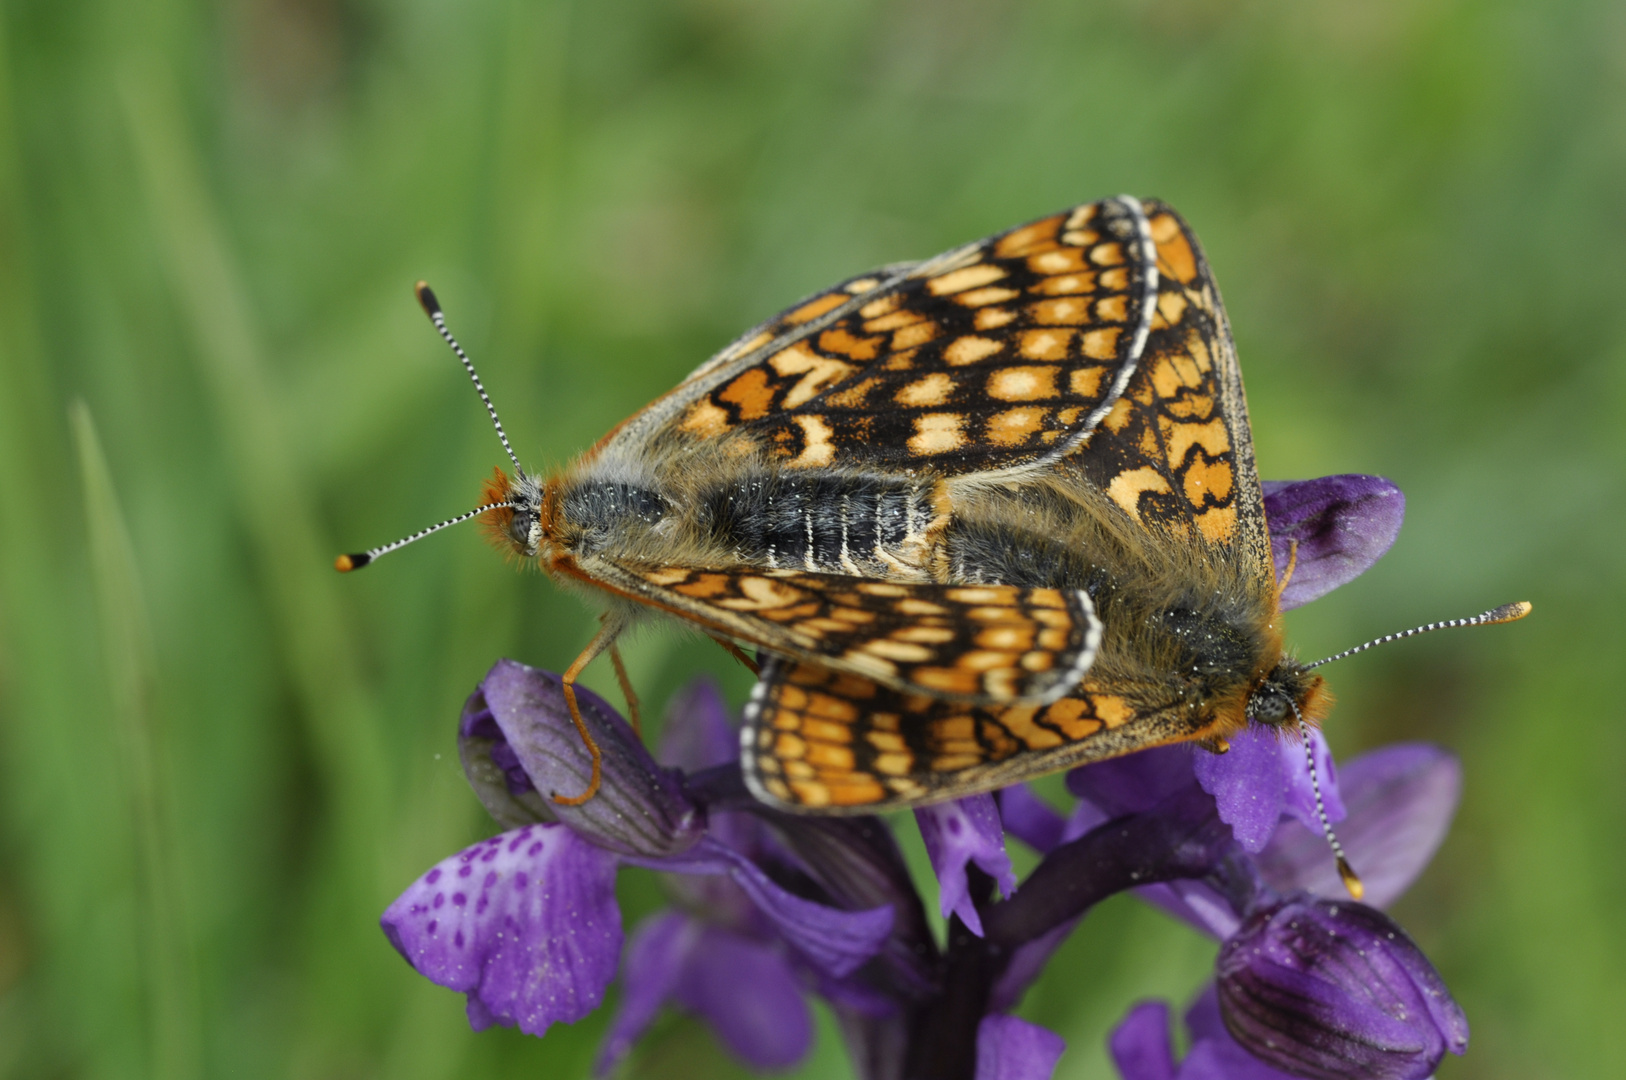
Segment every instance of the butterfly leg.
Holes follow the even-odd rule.
[[[1287,565],[1276,590],[1276,599],[1279,606],[1281,597],[1291,580],[1296,569],[1297,553],[1299,542],[1295,539],[1290,541],[1289,554]]]
[[[760,676],[761,671],[760,664],[741,649],[738,645],[731,641],[720,637],[712,638],[735,659],[748,669],[754,676]]]
[[[583,670],[604,651],[611,650],[614,656],[614,642],[622,628],[621,624],[606,620],[592,640],[561,677],[565,699],[574,726],[591,756],[591,773],[587,789],[578,796],[565,796],[554,792],[551,796],[553,801],[561,805],[574,806],[583,804],[596,794],[601,783],[602,757],[600,749],[583,721],[575,690],[575,683]],[[621,665],[617,663],[618,676],[623,672]]]
[[[642,739],[639,701],[629,678],[618,646],[613,643],[608,648],[614,670],[628,708],[630,721],[635,732]]]

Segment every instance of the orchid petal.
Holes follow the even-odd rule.
[[[969,891],[967,864],[972,862],[993,878],[1004,895],[1010,896],[1016,890],[1016,879],[1005,845],[998,807],[990,794],[980,794],[915,810],[915,816],[928,855],[939,882],[940,909],[943,916],[956,915],[973,934],[982,935],[981,921]]]
[[[1263,484],[1265,508],[1278,580],[1284,575],[1293,543],[1297,543],[1295,567],[1280,600],[1282,611],[1306,604],[1360,575],[1387,551],[1397,537],[1404,515],[1405,497],[1393,483],[1379,476],[1341,475],[1296,482],[1267,482]]]
[[[1016,1017],[1005,1015],[991,1015],[983,1018],[978,1026],[975,1080],[1050,1080],[1065,1048],[1065,1040],[1054,1032]]]
[[[1170,1037],[1168,1006],[1162,1001],[1146,1001],[1135,1005],[1113,1031],[1109,1040],[1109,1051],[1123,1080],[1175,1080],[1176,1072]]]
[[[1421,743],[1389,745],[1344,763],[1340,785],[1348,812],[1339,825],[1339,838],[1365,886],[1364,902],[1383,909],[1397,899],[1424,869],[1446,835],[1461,792],[1461,767],[1453,756],[1441,748]],[[1293,821],[1285,821],[1258,859],[1262,877],[1282,893],[1301,889],[1330,898],[1342,895],[1342,885],[1319,828],[1313,831]]]
[[[540,1037],[554,1021],[575,1022],[598,1006],[614,973],[623,937],[614,891],[616,858],[557,824],[538,824],[506,832],[444,860],[415,882],[384,912],[381,922],[388,939],[419,972],[437,984],[470,995],[470,1021],[478,1027],[495,1021]]]
[[[689,954],[687,968],[677,987],[677,999],[686,1008],[704,1017],[733,1054],[757,1070],[790,1068],[806,1055],[812,1040],[812,1017],[795,971],[779,950],[726,930],[706,928],[697,947]]]
[[[663,911],[647,919],[635,929],[624,950],[621,967],[621,998],[595,1061],[594,1076],[608,1075],[653,1022],[664,1004],[673,996],[687,959],[701,936],[701,926],[687,916],[676,911]]]

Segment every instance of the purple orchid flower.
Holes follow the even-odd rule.
[[[1223,757],[1180,746],[1078,769],[1067,780],[1079,802],[1065,817],[1021,786],[916,811],[949,931],[939,943],[888,826],[877,818],[787,815],[752,800],[739,773],[737,739],[717,691],[700,683],[672,703],[657,765],[619,714],[595,695],[578,689],[583,715],[604,755],[601,793],[580,807],[558,806],[548,796],[584,787],[590,763],[568,717],[558,676],[500,661],[464,707],[459,749],[471,785],[505,832],[444,861],[411,886],[382,918],[388,939],[425,976],[467,995],[471,1025],[507,1024],[536,1035],[597,1008],[618,969],[623,988],[596,1066],[601,1075],[615,1068],[663,1007],[700,1016],[735,1055],[755,1069],[783,1068],[802,1058],[811,1042],[810,995],[829,1003],[863,1080],[1047,1080],[1065,1047],[1060,1037],[1010,1013],[1056,947],[1097,901],[1129,889],[1224,941],[1216,984],[1187,1015],[1194,1047],[1177,1067],[1169,1048],[1167,1007],[1141,1005],[1114,1036],[1113,1053],[1131,1080],[1266,1080],[1282,1064],[1339,1077],[1338,1056],[1388,1022],[1370,1075],[1403,1076],[1465,1041],[1466,1027],[1425,959],[1374,910],[1314,898],[1339,887],[1316,822],[1301,745],[1245,733]],[[1328,809],[1379,905],[1399,895],[1443,837],[1458,785],[1455,762],[1429,747],[1397,747],[1350,762],[1340,780],[1317,733],[1316,760]],[[1295,567],[1283,607],[1315,598],[1360,573],[1392,543],[1404,503],[1394,485],[1366,476],[1266,486],[1279,574],[1293,551]],[[623,936],[613,881],[622,865],[657,870],[673,904]],[[1376,997],[1350,972],[1349,949],[1375,954],[1388,991]],[[1019,889],[1004,843],[1008,832],[1044,855]],[[1261,1031],[1292,1031],[1292,1060],[1260,1048]],[[1315,1008],[1289,1009],[1293,987],[1308,992]],[[1434,1016],[1434,1033],[1396,1019]]]

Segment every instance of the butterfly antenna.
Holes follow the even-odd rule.
[[[415,285],[415,293],[420,304],[431,319],[437,330],[463,364],[489,414],[497,435],[514,466],[518,476],[523,477],[525,473],[511,446],[497,412],[470,359],[448,328],[438,300],[426,282],[420,281]]]
[[[1331,824],[1325,809],[1309,726],[1304,720],[1297,705],[1290,700],[1301,734],[1314,796],[1316,813],[1326,839],[1334,855],[1339,875],[1346,889],[1354,900],[1359,901],[1364,897],[1364,884],[1351,866]]]
[[[408,545],[443,529],[460,523],[488,511],[507,508],[512,510],[517,505],[511,502],[500,502],[484,505],[463,514],[418,531],[395,542],[360,553],[344,554],[335,558],[335,568],[341,572],[348,572],[365,566],[382,556]]]
[[[1381,645],[1441,629],[1497,624],[1515,621],[1529,614],[1533,606],[1527,602],[1517,602],[1504,605],[1476,616],[1431,623],[1383,636],[1304,666],[1308,670],[1360,653]]]

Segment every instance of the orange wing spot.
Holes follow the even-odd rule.
[[[765,416],[772,410],[774,393],[767,372],[760,368],[754,367],[744,372],[728,385],[714,395],[716,399],[736,405],[742,420],[753,420]]]
[[[1102,729],[1103,723],[1095,718],[1082,715],[1083,703],[1075,699],[1062,699],[1046,713],[1045,719],[1060,728],[1065,737],[1070,741],[1078,741],[1094,735]],[[1058,709],[1064,705],[1076,706],[1076,709]]]
[[[1165,292],[1160,294],[1155,315],[1151,327],[1153,331],[1180,324],[1189,303],[1183,293],[1176,292]]]
[[[1152,365],[1148,373],[1148,377],[1158,397],[1167,399],[1176,397],[1186,385],[1175,367],[1167,356],[1162,356]]]
[[[896,733],[872,730],[866,733],[866,741],[878,750],[896,752],[906,750],[906,744],[901,736]]]
[[[1212,502],[1223,503],[1229,498],[1233,485],[1233,474],[1229,463],[1223,460],[1210,462],[1199,456],[1187,469],[1183,478],[1183,490],[1188,501],[1195,507],[1204,506],[1208,496],[1212,496]]]
[[[1084,300],[1076,298],[1059,298],[1029,305],[1027,309],[1034,322],[1041,324],[1082,324],[1090,321],[1088,303]]]
[[[681,430],[705,438],[716,437],[726,432],[731,426],[728,411],[714,404],[709,398],[703,397],[695,401],[689,408],[685,417],[680,426]]]
[[[839,408],[852,409],[864,407],[868,394],[882,381],[877,378],[869,378],[860,381],[849,387],[830,393],[826,400],[831,405]]]
[[[1188,423],[1171,425],[1165,436],[1168,447],[1168,460],[1175,463],[1182,462],[1192,446],[1200,446],[1209,458],[1219,458],[1231,451],[1229,436],[1222,418],[1217,417],[1205,424]]]
[[[857,590],[862,593],[873,596],[897,598],[907,596],[909,592],[907,588],[894,584],[876,581],[865,581],[856,586]]]
[[[1003,350],[1006,343],[997,340],[971,335],[967,335],[956,339],[945,348],[943,355],[946,362],[954,366],[963,366],[976,363]]]
[[[1097,280],[1099,285],[1102,289],[1114,291],[1127,291],[1129,279],[1127,267],[1114,267],[1100,272]]]
[[[1070,428],[1080,420],[1083,415],[1084,410],[1078,407],[1071,407],[1062,410],[1056,414],[1056,422],[1064,428]],[[1062,433],[1058,431],[1046,432],[1046,436],[1056,436]],[[1046,439],[1053,443],[1054,437]]]
[[[859,308],[859,315],[866,320],[873,320],[894,312],[898,307],[901,301],[901,295],[894,292],[870,302]]]
[[[1004,287],[986,287],[963,293],[955,297],[956,302],[966,307],[979,307],[1003,302],[1014,298],[1020,295],[1019,291]]]
[[[1211,371],[1213,366],[1212,358],[1207,345],[1198,331],[1194,327],[1187,337],[1187,351],[1199,370],[1205,375]]]
[[[1109,322],[1127,322],[1127,297],[1121,294],[1103,298],[1097,301],[1095,307],[1097,318],[1102,321]]]
[[[946,591],[944,597],[950,601],[962,604],[997,604],[1006,599],[1005,590],[972,586],[960,586]]]
[[[687,584],[676,586],[674,591],[696,599],[706,599],[732,592],[729,575],[718,573],[705,573],[699,575]]]
[[[845,291],[852,295],[859,295],[875,288],[881,283],[877,278],[863,278],[852,282],[845,286]]]
[[[1058,368],[1047,366],[1027,366],[996,370],[987,379],[985,390],[988,396],[1003,401],[1033,401],[1054,398],[1058,393],[1055,383]]]
[[[911,682],[927,690],[943,694],[971,695],[979,693],[981,688],[975,672],[958,668],[920,667],[911,672]]]
[[[898,613],[913,616],[936,616],[949,614],[950,609],[942,605],[915,597],[903,597],[892,608]]]
[[[1119,337],[1122,333],[1121,328],[1114,327],[1087,331],[1083,334],[1082,351],[1086,357],[1099,360],[1113,360],[1117,359]]]
[[[782,376],[803,375],[787,392],[780,404],[781,408],[787,410],[799,407],[825,389],[841,381],[859,369],[843,361],[822,356],[815,352],[804,342],[799,343],[774,355],[769,362],[770,366]]]
[[[1049,413],[1049,409],[1028,406],[1006,410],[990,417],[985,424],[986,436],[990,442],[1000,446],[1018,446],[1026,442],[1042,428]]]
[[[1028,260],[1028,266],[1032,272],[1042,275],[1052,275],[1074,273],[1087,269],[1083,251],[1078,248],[1060,248],[1030,256]]]
[[[933,658],[936,654],[934,650],[918,644],[887,639],[872,639],[863,643],[859,648],[862,653],[901,663],[923,663]],[[850,649],[848,655],[853,654]]]
[[[1081,248],[1088,248],[1096,243],[1100,238],[1099,232],[1095,230],[1069,230],[1062,235],[1062,242]]]
[[[1046,749],[1060,745],[1063,740],[1056,732],[1040,726],[1035,721],[1036,710],[1031,707],[1013,707],[1001,710],[997,714],[1000,722],[1013,737],[1027,749]]]
[[[1233,538],[1237,530],[1236,510],[1234,506],[1212,508],[1195,518],[1195,523],[1197,528],[1207,540],[1216,544],[1225,542]]]
[[[900,628],[889,636],[895,640],[919,644],[940,645],[954,641],[957,635],[956,631],[947,626],[913,625]]]
[[[806,749],[806,743],[802,738],[792,732],[781,732],[775,741],[774,754],[784,761],[793,761],[802,758]]]
[[[958,269],[928,280],[927,287],[934,296],[945,296],[992,283],[1007,276],[1007,270],[996,264],[984,263]]]
[[[837,291],[815,299],[790,312],[786,317],[786,322],[798,325],[810,321],[835,309],[848,301],[850,297]]]
[[[1117,695],[1094,693],[1089,693],[1089,699],[1096,717],[1109,728],[1119,727],[1134,716],[1134,712],[1124,697]]]
[[[931,761],[931,767],[934,772],[949,773],[970,768],[981,763],[983,759],[979,753],[947,754],[935,757]]]
[[[1125,262],[1122,245],[1116,241],[1108,243],[1100,244],[1090,249],[1089,256],[1091,262],[1098,266],[1116,266]]]
[[[931,745],[939,749],[944,743],[974,738],[975,727],[974,720],[969,714],[957,713],[940,719],[931,726]]]
[[[905,371],[912,370],[919,350],[912,349],[888,356],[881,364],[882,370],[893,371]]]
[[[1203,375],[1192,358],[1182,353],[1171,353],[1168,360],[1173,366],[1186,386],[1190,388],[1197,388],[1201,386],[1203,381]]]
[[[1102,420],[1102,425],[1110,432],[1114,434],[1120,434],[1129,423],[1134,415],[1134,409],[1132,403],[1126,399],[1120,398]]]
[[[1197,276],[1196,258],[1189,242],[1175,219],[1171,215],[1163,214],[1152,221],[1153,237],[1158,249],[1159,269],[1184,284],[1189,283]]]
[[[1069,295],[1092,292],[1096,286],[1093,275],[1086,273],[1080,274],[1064,274],[1046,278],[1030,286],[1029,291],[1040,295],[1053,296]]]
[[[874,770],[886,775],[897,776],[907,775],[912,767],[914,759],[912,754],[906,753],[884,753],[876,756],[872,763]]]
[[[1090,203],[1075,208],[1068,218],[1065,227],[1069,230],[1080,229],[1095,219],[1099,210],[1099,203]]]
[[[967,442],[963,431],[964,415],[948,413],[935,413],[917,417],[915,421],[915,433],[907,442],[908,447],[914,454],[925,455],[944,453],[961,448]]]
[[[1182,420],[1200,421],[1208,419],[1214,412],[1214,399],[1208,395],[1188,393],[1164,405],[1169,414]]]
[[[982,648],[1000,650],[1010,652],[1025,651],[1032,648],[1035,630],[1031,626],[989,626],[975,634],[975,643]]]
[[[804,443],[801,453],[785,463],[788,467],[801,468],[829,466],[834,459],[833,431],[822,416],[810,415],[798,415],[793,418],[802,431]]]
[[[1138,503],[1144,493],[1169,493],[1171,489],[1166,478],[1154,468],[1142,467],[1137,469],[1127,470],[1114,477],[1107,489],[1108,496],[1123,509],[1138,520],[1139,516]]]
[[[940,406],[948,403],[956,388],[956,381],[944,372],[934,372],[902,387],[892,397],[896,403],[911,407],[923,407]]]
[[[806,760],[816,768],[839,770],[843,772],[851,772],[855,763],[853,752],[847,747],[815,742],[807,749]]]
[[[938,332],[937,324],[928,320],[921,321],[904,327],[894,333],[891,346],[893,351],[900,351],[917,347],[934,339]]]
[[[1099,395],[1102,382],[1109,371],[1107,367],[1093,366],[1091,367],[1074,369],[1069,376],[1069,392],[1078,397],[1093,398]],[[1063,423],[1073,423],[1063,416]]]
[[[819,347],[822,352],[842,354],[856,360],[868,361],[874,359],[878,352],[882,338],[878,336],[860,338],[853,335],[843,328],[837,328],[824,331],[819,337]]]
[[[977,311],[974,318],[974,324],[977,330],[985,330],[996,329],[1006,325],[1018,317],[1015,313],[1005,308],[985,307]]]
[[[994,249],[995,256],[1001,258],[1013,258],[1029,254],[1033,249],[1041,245],[1053,242],[1062,224],[1061,216],[1057,215],[1013,231],[999,240]]]
[[[1020,335],[1018,349],[1022,356],[1030,359],[1050,361],[1066,360],[1071,340],[1076,332],[1067,329],[1026,330]]]
[[[866,625],[874,621],[877,616],[875,612],[859,608],[847,607],[839,607],[831,609],[828,613],[829,617],[839,620],[849,626],[856,625]]]
[[[921,322],[925,319],[924,315],[911,309],[903,308],[868,320],[864,324],[865,330],[871,333],[882,333],[895,330]]]
[[[691,571],[685,568],[677,567],[665,567],[654,569],[643,574],[644,579],[652,584],[663,587],[668,587],[680,584],[689,578]]]

